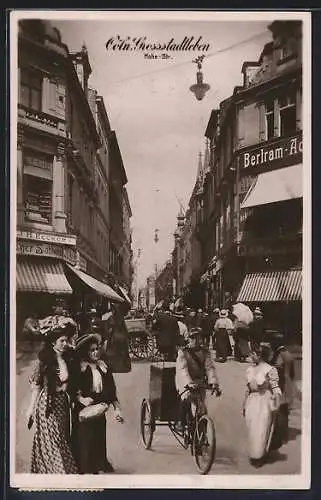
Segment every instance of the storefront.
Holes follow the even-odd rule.
[[[287,139],[281,139],[263,147],[241,152],[239,163],[241,176],[251,174],[253,178],[251,185],[240,206],[240,218],[238,252],[239,266],[243,273],[238,289],[237,300],[254,307],[260,306],[269,327],[281,330],[290,342],[300,340],[302,329],[302,232],[303,210],[303,173],[302,154],[302,137],[301,133]]]
[[[75,314],[80,311],[84,312],[95,305],[99,305],[104,308],[110,308],[111,302],[124,303],[125,299],[118,294],[109,286],[83,271],[82,269],[87,268],[87,263],[76,247],[76,236],[71,235],[38,231],[17,230],[16,261],[16,305],[17,327],[17,339],[21,335],[24,321],[28,315],[35,314],[42,318],[51,314],[57,298],[63,299],[71,313]]]

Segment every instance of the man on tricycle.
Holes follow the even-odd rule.
[[[176,369],[175,382],[176,388],[180,396],[180,405],[179,420],[177,426],[178,430],[182,430],[185,424],[187,409],[191,403],[193,413],[195,412],[195,408],[201,405],[205,414],[206,412],[205,398],[206,396],[206,388],[209,388],[219,396],[222,392],[214,363],[209,348],[206,346],[202,345],[202,330],[196,327],[190,329],[186,346],[179,348],[176,361]],[[200,389],[195,391],[196,387]]]

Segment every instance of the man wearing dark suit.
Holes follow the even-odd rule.
[[[176,348],[179,342],[179,329],[178,320],[171,313],[169,309],[169,303],[165,301],[163,302],[162,309],[155,313],[154,318],[152,324],[152,330],[155,332],[157,341],[157,346],[161,354],[163,354],[165,361],[176,361]]]

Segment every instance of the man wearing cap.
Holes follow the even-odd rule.
[[[200,398],[205,405],[206,390],[204,385],[216,389],[218,395],[221,394],[221,390],[219,380],[216,371],[215,366],[208,347],[201,345],[201,330],[197,328],[192,328],[189,332],[188,342],[187,346],[179,349],[176,361],[176,367],[175,384],[181,400],[178,429],[182,430],[185,420],[187,408],[189,403],[194,401],[195,396],[192,390],[194,388],[200,386]]]

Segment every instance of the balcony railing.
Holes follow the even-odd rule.
[[[24,111],[24,118],[29,121],[33,124],[37,126],[37,124],[42,125],[40,126],[48,127],[48,131],[57,135],[64,135],[66,134],[64,121],[60,118],[48,114],[41,111],[34,110],[27,107],[23,105],[19,104],[19,108]]]

